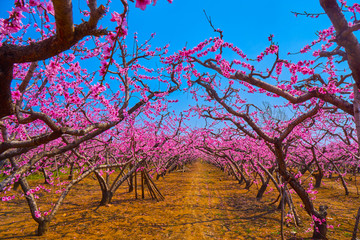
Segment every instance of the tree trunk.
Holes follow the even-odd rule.
[[[231,162],[229,164],[230,168],[232,171],[233,175],[237,180],[239,184],[241,184],[243,179],[242,176],[240,179],[238,175],[239,174],[237,174],[235,169],[234,168],[234,167]]]
[[[250,180],[246,180],[245,178],[245,184],[246,182],[245,189],[248,190],[249,190],[252,185],[253,182]]]
[[[145,182],[145,178],[144,173],[145,172],[141,171],[141,185],[142,199],[146,198],[145,197],[144,187],[146,186],[144,186]]]
[[[95,174],[98,180],[101,190],[102,194],[102,198],[100,202],[99,206],[103,206],[109,204],[113,195],[113,193],[109,188],[108,184],[105,180],[100,174],[98,171],[94,171]]]
[[[314,146],[312,146],[311,149],[313,156],[314,160],[318,169],[318,173],[317,174],[313,174],[315,178],[316,182],[315,181],[315,186],[313,187],[318,188],[320,188],[322,179],[324,175],[323,171],[320,165],[316,155]]]
[[[355,223],[353,233],[351,240],[355,240],[357,239],[356,237],[359,223],[360,217],[360,209],[359,207],[357,214]]]
[[[128,188],[129,186],[128,191],[129,193],[133,191],[134,190],[133,179],[134,181],[133,174],[131,174],[128,179],[128,186],[129,184]]]
[[[295,191],[302,201],[305,206],[305,210],[311,217],[315,217],[320,220],[320,222],[316,221],[314,227],[313,239],[326,239],[326,234],[327,230],[326,219],[327,211],[326,213],[327,206],[320,206],[319,211],[314,208],[313,203],[310,197],[306,191],[296,178],[289,172],[287,170],[285,159],[285,155],[282,149],[282,143],[277,141],[274,145],[275,151],[275,155],[276,155],[279,168],[279,173],[283,178]]]
[[[75,161],[74,163],[73,161],[70,165],[70,170],[68,178],[68,180],[73,180],[74,170]]]
[[[50,223],[50,221],[44,220],[42,222],[41,220],[38,224],[38,227],[37,232],[36,232],[38,236],[42,236],[48,231]]]
[[[134,178],[135,192],[135,199],[138,199],[137,188],[137,173],[135,170],[134,174]]]
[[[168,172],[169,173],[170,173],[176,170],[177,166],[177,165],[178,164],[174,163],[169,167]]]
[[[268,184],[270,180],[270,177],[268,176],[265,182],[262,183],[262,185],[259,190],[257,194],[256,199],[258,201],[260,201],[267,188]]]
[[[280,229],[281,233],[281,238],[282,240],[286,239],[284,237],[283,225],[284,227],[284,219],[285,203],[285,184],[282,188],[282,195],[280,203],[281,207],[280,210],[281,208],[281,231]]]
[[[323,205],[322,204],[319,208],[319,212],[320,214],[319,219],[314,221],[315,225],[314,226],[314,230],[313,237],[311,237],[315,240],[320,239],[328,239],[326,238],[327,230],[327,224],[326,219],[327,211],[328,207]]]
[[[317,174],[313,174],[313,175],[315,178],[315,183],[314,188],[320,188],[323,176],[324,175],[319,173]]]
[[[99,205],[102,206],[106,206],[104,205],[110,204],[113,196],[113,192],[111,191],[102,190],[102,197],[101,201]]]
[[[42,170],[44,178],[44,184],[50,184],[50,179],[45,169],[46,168],[42,168]]]
[[[356,83],[353,85],[354,97],[353,105],[354,109],[354,119],[357,136],[358,143],[360,143],[360,95],[359,90]],[[358,151],[359,152],[360,152],[359,148]]]

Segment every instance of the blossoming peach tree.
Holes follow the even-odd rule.
[[[180,77],[175,69],[179,63],[171,65],[164,64],[156,70],[147,65],[147,59],[157,59],[160,64],[169,47],[152,48],[149,40],[144,43],[138,43],[137,36],[133,37],[134,46],[131,52],[127,47],[127,26],[126,21],[129,5],[126,0],[121,0],[123,12],[119,13],[113,10],[111,0],[99,5],[96,0],[86,1],[87,7],[78,6],[80,10],[75,20],[72,1],[15,0],[8,18],[0,19],[0,62],[0,126],[1,132],[0,155],[0,170],[3,176],[0,185],[3,201],[11,200],[15,195],[10,191],[14,183],[20,185],[28,204],[32,217],[38,224],[37,235],[43,235],[71,187],[93,172],[116,167],[124,168],[130,160],[134,166],[140,166],[141,157],[135,157],[135,152],[130,156],[125,151],[119,161],[107,161],[104,155],[104,142],[111,140],[105,132],[126,121],[140,115],[145,115],[153,119],[166,109],[167,102],[166,97],[180,88]],[[52,175],[56,172],[70,170],[71,181],[59,183],[59,197],[49,211],[41,211],[37,204],[37,191],[48,191],[46,187],[30,185],[26,177],[40,171],[44,174],[46,183],[55,184]],[[98,27],[99,20],[108,17],[111,23],[107,28]],[[136,7],[143,9],[152,1],[136,1]],[[75,167],[78,174],[72,174]]]
[[[295,221],[299,221],[290,193],[296,193],[301,200],[304,208],[313,221],[313,239],[327,239],[326,205],[316,209],[313,203],[314,186],[307,187],[301,184],[303,174],[307,171],[316,178],[316,187],[321,186],[321,178],[334,172],[342,176],[349,168],[358,168],[360,129],[360,46],[354,32],[360,29],[360,24],[357,18],[360,11],[359,3],[348,7],[345,0],[323,0],[319,1],[333,25],[327,29],[318,32],[318,39],[301,49],[297,55],[281,56],[273,35],[268,36],[269,46],[253,59],[232,43],[226,42],[224,33],[219,29],[214,28],[220,37],[210,38],[191,49],[185,48],[172,55],[167,55],[167,46],[153,49],[148,41],[139,44],[136,35],[131,39],[134,43],[130,49],[127,34],[128,1],[122,0],[122,13],[115,12],[111,0],[99,5],[96,0],[89,0],[86,7],[79,6],[80,12],[75,16],[71,1],[16,0],[8,18],[0,19],[0,126],[1,132],[0,155],[0,170],[3,176],[0,186],[3,202],[14,198],[11,188],[19,183],[33,218],[38,224],[38,234],[43,235],[70,189],[91,173],[95,173],[103,194],[101,203],[107,204],[121,183],[135,173],[145,168],[152,174],[163,176],[174,167],[194,159],[201,154],[203,158],[231,174],[247,188],[262,181],[256,198],[261,199],[270,180],[281,196],[281,209],[287,201]],[[194,113],[216,125],[203,129],[192,130],[184,126],[181,118],[163,115],[170,101],[165,98],[182,87],[182,81],[187,81],[187,89],[199,103],[191,107],[186,118]],[[41,172],[47,184],[54,184],[59,171],[70,175],[67,181],[58,182],[59,196],[50,210],[41,211],[37,203],[38,191],[49,191],[44,185],[30,186],[26,176]],[[275,107],[287,112],[291,117],[279,118],[247,99],[249,95],[281,99]],[[136,0],[135,6],[143,10],[151,3],[156,4],[156,0]],[[117,176],[112,186],[106,177],[114,173],[115,167],[125,174]],[[98,27],[100,20],[107,17],[112,23],[106,28]],[[158,62],[159,68],[147,63],[148,59]],[[273,62],[267,69],[262,67],[265,60]],[[316,18],[319,14],[304,14]],[[349,121],[347,127],[341,121]],[[346,183],[342,182],[346,193]],[[349,70],[341,71],[346,66]]]
[[[357,150],[360,136],[359,105],[360,69],[360,46],[354,32],[360,29],[360,25],[357,19],[360,11],[359,3],[349,7],[344,0],[319,0],[320,4],[333,25],[327,29],[318,32],[318,38],[299,51],[296,58],[281,56],[273,35],[268,38],[269,46],[255,58],[249,57],[238,47],[231,43],[225,41],[226,34],[220,29],[216,29],[210,20],[210,25],[219,36],[204,41],[192,48],[185,48],[167,59],[168,62],[184,61],[188,64],[183,66],[184,76],[187,80],[189,90],[196,100],[200,100],[201,105],[193,107],[193,111],[204,117],[217,121],[228,122],[232,125],[236,133],[240,132],[259,141],[264,141],[274,155],[278,170],[285,184],[289,184],[303,202],[306,211],[314,220],[314,239],[326,239],[326,207],[322,207],[319,211],[315,210],[312,199],[296,177],[290,170],[288,163],[288,155],[290,147],[294,144],[299,145],[301,141],[297,140],[303,138],[300,128],[314,128],[313,119],[324,119],[331,113],[348,114],[352,116],[357,135],[357,140],[352,142]],[[253,94],[257,97],[263,96],[284,99],[277,107],[291,107],[293,113],[291,119],[283,120],[277,120],[270,117],[264,121],[260,121],[265,112],[246,99],[249,93]],[[318,144],[314,144],[314,139],[305,138],[303,146],[308,148],[313,156],[326,159],[327,152],[318,149],[323,142],[321,138]],[[274,63],[265,69],[256,63],[263,62],[265,58]],[[320,14],[304,14],[311,17],[317,18]],[[221,157],[228,158],[224,152]],[[317,168],[322,169],[318,161]],[[311,135],[311,131],[303,131]],[[303,60],[297,60],[303,55]],[[358,155],[358,151],[351,154]],[[213,150],[207,150],[214,154]]]

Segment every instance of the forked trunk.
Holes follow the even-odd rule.
[[[245,189],[248,190],[249,190],[252,185],[253,182],[250,180],[245,180],[246,186],[245,184]]]
[[[110,204],[113,196],[113,192],[104,190],[102,192],[102,197],[101,201],[99,205],[102,206],[106,206],[104,205]]]
[[[285,159],[285,155],[282,149],[282,144],[283,143],[279,142],[274,144],[276,157],[278,162],[279,168],[279,173],[284,179],[295,191],[302,201],[305,206],[305,209],[310,216],[313,217],[315,223],[314,228],[313,239],[327,239],[326,236],[327,231],[326,222],[326,217],[327,213],[326,211],[327,207],[321,205],[318,212],[314,207],[311,198],[303,187],[293,175],[289,172],[287,170]]]
[[[50,221],[44,220],[38,223],[37,235],[39,236],[42,236],[48,231],[50,223]]]

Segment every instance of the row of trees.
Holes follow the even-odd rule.
[[[137,35],[130,39],[127,34],[128,1],[122,0],[122,13],[114,11],[110,2],[100,6],[96,0],[88,0],[86,9],[80,8],[81,23],[75,25],[72,1],[28,1],[16,0],[8,19],[1,19],[0,72],[0,124],[1,132],[0,155],[0,170],[3,177],[0,186],[4,201],[13,199],[13,186],[19,183],[33,218],[39,224],[38,235],[44,234],[54,216],[72,187],[90,174],[95,174],[102,192],[101,205],[108,204],[121,184],[127,181],[131,190],[134,176],[139,172],[154,198],[162,198],[153,181],[151,176],[164,176],[169,170],[200,157],[231,173],[248,188],[259,178],[262,185],[257,195],[260,200],[270,181],[274,184],[282,197],[289,205],[295,220],[299,221],[290,192],[295,192],[303,203],[305,210],[314,221],[314,239],[326,239],[326,207],[315,208],[311,195],[313,188],[302,184],[302,175],[308,172],[316,178],[315,187],[319,187],[323,177],[335,173],[340,177],[345,193],[349,194],[343,174],[357,171],[359,155],[360,111],[360,46],[354,32],[360,29],[357,18],[360,8],[358,4],[347,6],[345,1],[320,0],[321,5],[334,26],[318,32],[318,39],[301,49],[296,59],[281,56],[273,37],[269,36],[269,46],[253,60],[238,47],[225,41],[224,33],[219,29],[213,28],[219,36],[207,40],[192,48],[185,48],[171,55],[168,54],[168,46],[153,48],[150,44],[152,37],[143,43],[138,42]],[[46,191],[45,185],[31,186],[26,177],[42,172],[46,183],[61,186],[53,206],[48,211],[40,211],[37,201],[38,191]],[[166,114],[170,103],[168,96],[179,91],[189,91],[198,102],[192,106],[187,117]],[[250,94],[282,99],[276,108],[280,114],[275,114],[272,107],[255,106],[245,98]],[[184,122],[190,113],[220,124],[201,129],[189,129]],[[109,17],[112,23],[106,30],[97,26],[102,17]],[[53,174],[61,172],[68,174],[70,179],[54,180]],[[137,0],[135,6],[144,10],[151,1]],[[262,69],[260,64],[264,61],[273,61],[268,68]],[[34,22],[25,23],[25,15],[34,18]],[[340,71],[345,65],[348,70]]]
[[[79,19],[74,20],[74,10],[71,1],[28,1],[16,0],[8,18],[1,20],[0,73],[0,97],[1,101],[0,114],[1,141],[0,146],[0,168],[2,179],[0,186],[3,201],[12,200],[18,193],[11,190],[21,186],[21,194],[26,199],[32,217],[38,224],[37,235],[43,235],[72,187],[91,174],[96,174],[102,194],[100,205],[108,204],[121,184],[127,181],[131,191],[133,187],[134,177],[140,171],[152,197],[158,199],[162,197],[152,180],[152,176],[163,175],[174,165],[182,164],[193,159],[186,148],[191,148],[191,143],[183,138],[183,129],[182,118],[166,114],[169,101],[165,97],[180,89],[181,79],[179,73],[176,69],[180,63],[164,64],[162,59],[167,52],[168,46],[153,48],[150,44],[153,36],[143,43],[138,42],[136,34],[131,40],[127,40],[127,17],[129,6],[126,0],[121,1],[123,10],[120,14],[113,10],[110,1],[99,5],[96,0],[87,1],[87,9],[80,9]],[[42,174],[45,184],[35,185],[26,179],[33,174]],[[46,194],[55,195],[52,205],[40,207],[41,200]],[[113,24],[105,29],[98,27],[98,21],[106,16]],[[144,9],[152,1],[137,1],[135,6]],[[34,20],[27,24],[25,15]],[[159,62],[158,67],[153,69],[153,61]],[[127,42],[133,42],[129,48]]]
[[[251,184],[247,176],[249,172],[240,168],[255,168],[266,186],[274,170],[281,176],[280,182],[272,181],[278,186],[282,184],[283,188],[277,187],[284,197],[287,183],[293,189],[302,201],[305,210],[314,221],[314,239],[326,239],[326,206],[320,206],[319,210],[316,209],[306,187],[302,185],[300,176],[307,170],[316,171],[316,186],[320,185],[321,179],[326,171],[335,171],[340,175],[346,194],[349,194],[342,174],[358,167],[360,126],[359,117],[359,94],[360,80],[359,76],[360,46],[354,32],[360,28],[357,19],[359,12],[359,5],[347,6],[345,1],[321,0],[320,4],[333,24],[330,28],[318,32],[318,38],[300,50],[298,55],[304,55],[303,59],[295,61],[285,58],[279,54],[279,46],[275,43],[272,34],[269,38],[269,46],[254,59],[250,59],[240,48],[224,40],[226,34],[209,22],[220,37],[211,38],[190,49],[184,49],[173,55],[169,61],[174,63],[180,61],[186,63],[186,79],[195,99],[202,99],[201,105],[192,108],[202,117],[222,122],[226,126],[219,135],[229,134],[214,146],[204,139],[203,151],[214,156],[215,164],[227,163],[228,167],[238,175],[239,181],[245,181],[247,189]],[[278,108],[289,106],[292,110],[290,119],[276,119],[267,111],[246,101],[249,93],[284,99],[284,104],[278,104]],[[264,70],[257,66],[257,62],[262,62],[266,58],[274,62]],[[299,171],[293,171],[296,163],[300,165]],[[272,156],[270,165],[268,158],[259,156]],[[265,148],[267,148],[266,154],[259,152]],[[237,147],[239,142],[246,148]],[[340,71],[345,66],[349,70]],[[345,168],[339,169],[340,164]],[[262,192],[257,195],[261,198]],[[354,231],[355,238],[357,225]]]
[[[120,124],[103,134],[97,136],[74,148],[69,151],[51,156],[44,157],[33,165],[23,175],[17,175],[16,179],[12,181],[13,185],[8,186],[3,193],[2,201],[7,201],[19,196],[24,196],[28,204],[32,217],[38,224],[37,234],[43,235],[48,229],[50,223],[60,208],[70,190],[78,183],[91,174],[96,176],[103,196],[99,200],[99,206],[110,204],[114,195],[121,185],[126,182],[129,184],[129,192],[133,191],[137,184],[136,175],[142,179],[142,197],[144,197],[144,186],[146,186],[152,198],[161,201],[163,197],[151,178],[158,176],[164,176],[168,171],[194,160],[194,155],[190,154],[188,148],[192,147],[191,143],[186,140],[178,130],[182,128],[181,119],[166,116],[161,118],[158,122],[149,123],[145,126],[143,121],[138,122],[135,117],[130,117],[124,123]],[[22,164],[27,162],[27,157],[36,155],[42,152],[58,148],[58,144],[51,143],[20,156],[11,158],[3,162],[2,171],[4,175],[9,175]],[[37,182],[26,180],[31,175],[41,175],[45,182]],[[42,200],[50,197],[54,200],[49,203]],[[69,141],[63,138],[64,143]],[[21,189],[17,189],[20,184]]]
[[[307,121],[297,126],[288,138],[281,143],[281,156],[277,151],[275,144],[251,135],[246,134],[235,125],[223,128],[219,131],[208,131],[207,134],[202,133],[203,139],[196,148],[206,154],[202,158],[213,164],[234,177],[246,189],[253,187],[257,189],[256,199],[259,201],[263,198],[266,191],[270,191],[269,186],[274,186],[274,190],[278,192],[279,208],[281,209],[283,200],[289,207],[289,211],[295,225],[302,225],[299,215],[299,210],[303,211],[302,207],[314,220],[314,239],[321,239],[326,237],[327,228],[326,217],[326,207],[316,200],[316,193],[319,188],[323,187],[322,183],[325,178],[338,179],[339,188],[343,190],[343,195],[349,195],[348,181],[355,178],[355,183],[357,190],[356,179],[359,165],[357,157],[354,153],[353,145],[347,145],[343,142],[334,140],[334,136],[328,133],[328,128],[321,134],[315,122]],[[278,123],[268,124],[264,130],[268,134],[280,131],[282,126]],[[294,194],[302,200],[300,206],[293,203]],[[279,166],[279,162],[285,165],[286,174]],[[341,138],[345,135],[337,133]],[[314,208],[320,204],[320,209]],[[289,177],[287,180],[282,174]],[[320,121],[316,117],[314,121]],[[203,115],[209,117],[208,113]],[[339,130],[333,127],[334,131]]]

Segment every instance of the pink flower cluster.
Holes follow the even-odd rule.
[[[274,54],[278,52],[278,46],[276,45],[271,45],[271,46],[266,48],[264,52],[263,52],[259,55],[257,57],[257,61],[259,62],[263,60],[264,56],[271,54]]]
[[[127,34],[127,28],[126,15],[124,14],[120,14],[115,11],[111,13],[111,17],[110,21],[115,22],[117,23],[118,27],[116,28],[118,32],[117,35],[120,36],[126,36]]]
[[[143,10],[145,10],[147,5],[151,4],[152,2],[152,0],[136,0],[136,5],[134,6]],[[156,5],[157,1],[158,0],[154,0],[153,3],[153,5]],[[173,0],[168,0],[169,3],[172,3]]]

